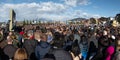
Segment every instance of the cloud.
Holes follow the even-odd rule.
[[[35,19],[44,18],[50,20],[60,20],[64,21],[62,20],[67,20],[80,17],[86,18],[100,16],[97,14],[90,14],[82,10],[76,10],[72,7],[66,4],[52,2],[50,1],[51,2],[46,2],[34,3],[36,2],[31,3],[27,3],[11,4],[7,3],[3,4],[0,4],[1,9],[0,10],[0,21],[5,21],[9,20],[9,13],[11,8],[15,10],[16,14],[16,20],[19,21],[26,19],[31,20]],[[88,3],[81,3],[83,2],[79,3],[80,4],[84,4],[84,5]],[[84,1],[89,1],[87,0],[86,0]],[[78,5],[78,2],[77,3]]]
[[[50,2],[45,2],[40,4],[40,8],[38,9],[37,10],[41,12],[54,13],[60,13],[65,11],[68,7],[68,6],[62,4]]]
[[[8,20],[9,18],[9,12],[11,8],[15,10],[17,17],[16,16],[17,20],[30,19],[40,18],[44,16],[45,17],[47,18],[51,15],[55,15],[58,14],[58,15],[63,13],[68,9],[66,8],[70,8],[66,5],[66,6],[62,4],[58,3],[48,2],[41,2],[39,3],[27,3],[13,4],[6,4],[8,3],[4,4],[0,4],[1,9],[0,10],[0,14],[1,12],[0,17],[1,18],[0,21],[4,20]],[[49,15],[49,16],[48,16],[46,17],[45,15]]]
[[[64,0],[65,4],[70,5],[68,6],[73,6],[82,5],[86,5],[90,4],[89,0]]]
[[[73,13],[69,14],[73,17],[71,18],[79,18],[77,17],[84,18],[91,18],[92,17],[97,18],[102,17],[98,14],[91,14],[86,12],[82,10],[74,10]]]

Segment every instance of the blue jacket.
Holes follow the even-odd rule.
[[[48,53],[50,48],[51,48],[50,44],[46,42],[40,41],[36,47],[35,50],[35,54],[38,60],[39,60],[43,58],[44,58],[44,56]]]

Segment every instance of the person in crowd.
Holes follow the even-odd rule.
[[[113,60],[120,60],[120,37],[118,36],[116,40],[116,49],[115,53],[113,57]]]
[[[55,34],[54,38],[55,37],[54,39],[53,37],[53,45],[52,43],[53,48],[52,53],[55,57],[55,60],[73,60],[72,56],[71,55],[68,51],[66,51],[63,49],[64,41],[63,39],[65,38],[58,32],[55,32],[54,36]],[[56,37],[57,37],[58,38],[56,38]]]
[[[65,42],[64,48],[66,51],[70,51],[71,50],[74,38],[74,35],[72,34],[68,36],[66,41]]]
[[[24,28],[22,28],[22,32],[21,30],[18,36],[19,46],[20,47],[24,46],[23,45],[22,39],[24,39],[24,33],[25,35]]]
[[[93,60],[107,60],[111,59],[111,57],[114,52],[114,50],[115,50],[113,45],[111,45],[110,41],[108,37],[109,36],[101,36],[98,41],[98,45],[99,49],[98,49],[96,54],[93,58]]]
[[[91,41],[95,44],[96,49],[97,47],[98,49],[98,41],[96,37],[96,33],[94,32],[93,32],[89,34],[89,39],[88,37],[89,46]]]
[[[7,36],[7,40],[5,41],[7,41],[7,45],[3,48],[3,50],[5,54],[6,55],[10,58],[8,59],[13,59],[14,54],[17,48],[13,45],[13,40],[11,36]]]
[[[35,49],[35,54],[37,59],[39,60],[43,59],[45,55],[49,52],[49,50],[51,47],[49,43],[47,41],[47,35],[43,33],[42,34],[36,33],[35,34],[36,37],[34,37],[38,40],[38,44]]]
[[[28,39],[24,40],[23,45],[24,49],[25,48],[28,55],[28,59],[31,60],[35,60],[36,59],[35,54],[35,48],[37,45],[37,40],[36,40],[32,38],[34,34],[33,32],[27,32]]]
[[[83,36],[82,34],[81,39],[79,46],[81,50],[83,60],[86,60],[88,51],[88,40],[86,36],[84,34]]]
[[[74,29],[73,31],[74,37],[74,42],[77,38],[78,41],[78,45],[80,43],[81,39],[77,29]]]
[[[53,36],[53,42],[56,42],[56,40],[59,40],[63,42],[64,44],[64,40],[61,40],[64,39],[64,35],[63,37],[62,33],[58,32],[54,32],[54,36],[53,34],[54,38]],[[63,44],[62,47],[63,49]],[[62,37],[63,38],[61,38],[61,37]],[[53,44],[52,43],[52,45],[53,45]]]
[[[14,56],[14,60],[28,60],[28,58],[26,50],[23,48],[18,48],[15,53]]]
[[[112,36],[108,37],[108,40],[109,44],[106,49],[105,52],[105,60],[112,60],[113,59],[112,55],[113,57],[115,50],[115,43],[114,43],[116,38],[114,37],[116,36],[110,35]]]
[[[3,35],[3,31],[0,27],[0,42],[3,41],[4,36]]]
[[[10,31],[8,35],[12,37],[13,41],[13,45],[18,48],[19,41],[17,39],[17,33],[16,35],[14,31]]]
[[[83,57],[82,56],[80,52],[79,43],[78,45],[78,40],[74,40],[76,41],[72,44],[71,53],[71,54],[73,58],[73,60],[79,60]]]
[[[98,48],[100,49],[97,49],[97,53],[96,54],[92,59],[93,60],[105,60],[106,56],[106,50],[109,45],[109,41],[107,36],[100,36],[99,40],[98,41]]]
[[[91,60],[94,55],[96,54],[97,50],[97,49],[93,41],[91,41],[89,47],[87,55],[87,59],[85,60]]]
[[[49,30],[48,29],[46,35],[47,33],[47,42],[50,43],[53,39],[53,35],[51,31]]]
[[[112,54],[113,56],[114,50],[115,50],[113,46],[109,46],[106,50],[106,55],[105,60],[111,60],[112,58]]]
[[[2,28],[0,28],[0,48],[2,48],[6,46],[7,44],[6,40],[5,42],[6,38],[4,34],[4,32]]]

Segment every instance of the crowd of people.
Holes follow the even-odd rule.
[[[13,29],[12,31],[6,30],[7,29],[1,27],[0,30],[0,60],[120,60],[120,27],[106,26],[96,26],[98,25],[93,26],[75,25],[56,24],[43,24],[39,25],[26,25],[21,27],[21,31],[20,29]]]

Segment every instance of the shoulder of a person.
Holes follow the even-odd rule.
[[[18,49],[12,44],[8,44],[2,49],[12,48],[13,49]]]

